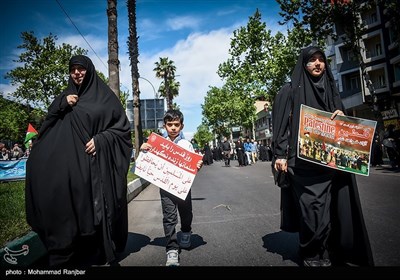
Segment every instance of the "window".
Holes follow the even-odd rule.
[[[357,61],[357,59],[353,51],[352,50],[348,50],[347,54],[348,60],[349,61]]]
[[[370,20],[369,24],[371,24],[377,22],[377,16],[376,12],[373,12],[370,16]]]
[[[350,89],[352,90],[356,90],[360,89],[360,80],[359,76],[354,76],[350,78]]]
[[[400,64],[399,62],[393,65],[394,69],[395,82],[396,81],[400,81]]]
[[[380,88],[385,87],[385,77],[383,75],[379,75],[378,77],[378,81]]]
[[[375,47],[376,52],[376,56],[382,55],[382,48],[381,43],[377,43]]]

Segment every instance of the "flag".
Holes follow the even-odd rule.
[[[29,147],[29,140],[30,140],[34,137],[38,135],[38,133],[36,129],[29,123],[24,143],[26,148],[28,149]]]

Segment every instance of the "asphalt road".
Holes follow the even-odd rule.
[[[259,162],[251,166],[238,168],[237,161],[233,161],[230,167],[224,167],[222,162],[215,162],[211,165],[203,167],[196,177],[192,187],[192,196],[194,217],[193,224],[192,246],[189,250],[182,249],[180,256],[180,266],[235,267],[300,267],[300,261],[297,255],[298,234],[283,232],[279,229],[280,219],[279,205],[280,189],[274,185],[269,162]],[[371,169],[369,177],[356,175],[366,224],[369,234],[376,266],[392,267],[400,265],[400,173],[381,167]],[[123,267],[163,267],[166,261],[160,197],[158,187],[151,184],[129,203],[129,235],[126,250],[120,257],[119,265]],[[176,231],[180,230],[179,223]]]

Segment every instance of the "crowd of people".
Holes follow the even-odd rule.
[[[217,142],[212,148],[207,142],[202,149],[198,149],[198,152],[203,155],[203,159],[204,165],[211,165],[215,161],[219,161],[224,160],[225,166],[229,167],[232,160],[237,160],[239,167],[242,167],[254,164],[258,161],[262,161],[263,162],[272,160],[272,151],[269,142],[261,140],[257,141],[248,137],[244,138],[240,137],[235,141],[229,139],[228,141],[227,137],[223,137],[221,142]],[[193,138],[191,142],[196,142]]]
[[[31,147],[31,142],[29,147],[24,149],[19,143],[15,143],[13,147],[12,148],[8,148],[5,143],[0,143],[0,149],[1,153],[0,160],[17,160],[21,158],[28,157],[30,153]]]

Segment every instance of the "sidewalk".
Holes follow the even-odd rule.
[[[20,238],[14,240],[7,243],[5,247],[0,249],[0,266],[6,268],[10,268],[25,267],[33,264],[37,262],[46,255],[46,250],[43,245],[38,236],[35,232],[31,231],[26,235]],[[137,178],[128,184],[127,199],[128,203],[138,195],[141,191],[147,187],[150,183],[145,180],[141,178]]]

